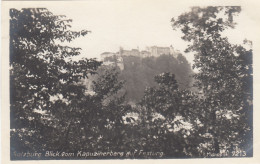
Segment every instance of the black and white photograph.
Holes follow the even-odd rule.
[[[10,161],[53,160],[80,160],[157,159],[216,159],[220,158],[231,159],[250,159],[256,156],[254,144],[255,140],[254,133],[255,103],[253,82],[255,71],[253,65],[256,45],[254,39],[259,32],[254,33],[251,29],[257,25],[251,8],[245,5],[200,5],[164,0],[132,0],[101,0],[103,1],[63,2],[28,3],[18,2],[14,6],[10,5],[3,11],[8,11],[2,21],[8,24],[8,47],[3,47],[8,53],[2,55],[9,59],[6,64],[8,74],[7,87],[9,101],[5,101],[6,107],[2,109],[9,117],[6,123],[9,148],[1,151],[8,151]]]

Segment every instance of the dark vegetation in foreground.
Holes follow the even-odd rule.
[[[114,68],[105,67],[97,73],[98,68],[102,69],[101,63],[93,59],[83,59],[75,61],[70,57],[80,55],[80,48],[65,46],[62,43],[70,42],[78,37],[86,35],[89,31],[71,31],[70,20],[63,16],[54,15],[46,9],[10,9],[10,86],[11,148],[11,160],[20,159],[14,153],[25,152],[43,152],[50,151],[75,152],[79,151],[98,152],[125,152],[130,151],[163,152],[163,157],[145,155],[129,157],[127,158],[172,158],[195,157],[219,157],[252,156],[252,132],[253,128],[252,119],[253,110],[252,101],[252,49],[246,49],[244,45],[233,45],[220,33],[226,29],[235,27],[234,16],[240,12],[240,7],[208,7],[204,8],[194,7],[189,11],[172,20],[172,26],[176,29],[180,29],[184,34],[182,39],[191,43],[187,48],[187,52],[195,52],[195,59],[193,67],[200,71],[194,75],[195,81],[194,85],[198,88],[199,93],[180,87],[176,76],[168,71],[154,76],[154,86],[148,86],[141,98],[133,105],[129,105],[124,90],[124,81],[120,81],[119,72]],[[91,87],[91,91],[81,82],[93,75],[97,76]],[[128,76],[129,72],[123,72],[122,76]],[[133,84],[132,88],[143,85]],[[245,44],[250,44],[249,40],[245,40]],[[219,17],[219,13],[224,13],[224,16]],[[48,157],[41,156],[41,158],[53,159]],[[149,83],[153,79],[146,79]],[[63,159],[59,155],[56,159]],[[165,55],[160,58],[167,58]]]

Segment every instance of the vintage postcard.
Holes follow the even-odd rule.
[[[228,3],[219,1],[206,1],[144,0],[107,0],[93,1],[2,1],[2,8],[2,105],[2,163],[20,163],[37,162],[41,163],[104,162],[143,162],[173,162],[186,163],[195,162],[259,163],[259,130],[258,126],[259,70],[259,29],[259,4],[255,1],[232,1]]]

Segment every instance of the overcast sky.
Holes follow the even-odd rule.
[[[175,5],[174,1],[146,1],[148,0],[140,1],[118,1],[91,1],[73,5],[49,5],[47,8],[55,14],[64,14],[69,18],[73,19],[73,27],[78,30],[85,29],[92,31],[91,33],[84,37],[78,38],[72,44],[82,48],[82,55],[85,57],[93,57],[100,58],[100,54],[104,52],[118,52],[120,45],[125,49],[131,49],[139,47],[140,50],[144,50],[146,46],[151,46],[155,45],[160,46],[169,46],[171,45],[182,52],[188,44],[180,39],[181,33],[177,31],[173,31],[170,22],[172,17],[176,17],[184,12],[188,12],[190,8],[187,4]],[[254,21],[249,9],[245,7],[242,7],[242,11],[237,19],[238,24],[235,30],[233,29],[227,32],[226,33],[233,43],[242,43],[244,38],[250,39],[253,35],[251,27],[254,26]],[[184,54],[191,63],[193,59],[193,54]]]

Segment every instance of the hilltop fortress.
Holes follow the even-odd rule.
[[[146,50],[141,50],[140,52],[139,48],[130,50],[125,50],[121,47],[120,47],[118,52],[115,53],[111,52],[105,52],[101,54],[101,58],[105,65],[115,65],[119,67],[122,71],[124,69],[124,65],[123,63],[124,57],[137,57],[141,58],[150,57],[159,57],[159,56],[164,54],[167,55],[171,55],[176,58],[180,52],[178,50],[174,50],[174,49],[172,46],[168,47],[164,47],[153,46],[149,47],[146,47]]]

